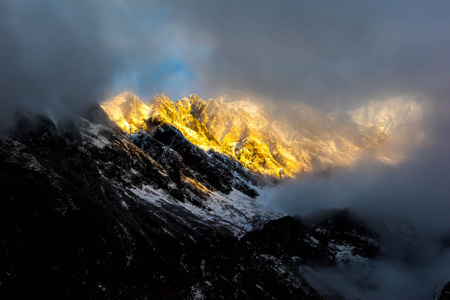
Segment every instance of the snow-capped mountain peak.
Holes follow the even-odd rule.
[[[328,115],[302,104],[292,105],[284,115],[270,116],[261,105],[247,99],[224,97],[217,99],[204,100],[195,94],[174,102],[163,94],[158,94],[145,105],[134,94],[124,93],[101,104],[103,108],[112,120],[129,133],[144,131],[151,133],[160,125],[167,124],[174,126],[192,143],[206,151],[211,149],[231,157],[253,172],[272,177],[293,177],[306,172],[321,172],[333,167],[348,165],[357,160],[363,151],[369,150],[386,163],[390,161],[390,153],[383,152],[383,146],[400,125],[406,125],[408,121],[420,115],[421,107],[415,97],[403,96],[383,101],[371,101],[365,106],[349,112],[336,112]]]
[[[150,108],[146,105],[134,94],[130,92],[126,92],[101,103],[101,107],[106,111],[111,120],[118,124],[119,126],[127,132],[130,133],[140,130],[145,130],[146,126],[145,122],[150,112]]]

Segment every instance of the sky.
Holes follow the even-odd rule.
[[[405,93],[422,92],[441,101],[442,93],[448,93],[450,61],[450,17],[450,3],[446,1],[328,1],[136,1],[63,1],[49,0],[40,2],[0,0],[0,32],[2,37],[0,49],[1,109],[23,105],[36,109],[61,103],[73,109],[127,90],[137,93],[142,99],[148,99],[162,91],[174,100],[195,93],[206,99],[237,91],[256,99],[281,103],[301,102],[326,111],[354,109],[370,99],[381,99]]]

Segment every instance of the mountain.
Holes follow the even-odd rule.
[[[326,276],[321,276],[323,270],[332,270],[342,280],[368,292],[383,288],[369,275],[378,263],[385,263],[389,254],[388,241],[406,240],[406,257],[416,250],[413,231],[405,223],[371,226],[347,210],[326,211],[305,219],[280,214],[262,205],[257,198],[272,182],[266,178],[250,171],[234,158],[210,148],[206,151],[191,142],[173,125],[158,121],[169,115],[175,118],[171,101],[161,95],[154,101],[167,108],[166,112],[148,120],[135,117],[133,126],[146,130],[129,134],[122,129],[99,107],[93,107],[82,115],[56,122],[44,115],[20,115],[14,130],[0,134],[0,184],[2,191],[0,202],[0,299],[44,298],[145,299],[342,299],[341,290]],[[129,115],[139,116],[143,106],[131,96]],[[448,284],[439,291],[439,299],[447,299]],[[392,232],[391,237],[380,236],[379,230],[384,227]],[[191,107],[188,116],[204,110]],[[250,109],[246,102],[236,109]],[[241,115],[260,114],[259,109]],[[131,124],[120,111],[119,117]],[[448,248],[448,242],[443,242],[443,251]],[[155,110],[154,102],[147,106]],[[183,115],[178,121],[184,124]]]
[[[0,250],[0,295],[2,299],[56,296],[60,298],[145,298],[160,299],[187,298],[195,295],[199,284],[213,284],[216,288],[210,293],[232,297],[235,292],[257,296],[259,291],[248,291],[232,280],[237,271],[249,274],[237,254],[238,237],[262,226],[268,221],[282,216],[259,204],[254,198],[264,182],[232,159],[214,151],[205,152],[185,139],[177,129],[169,125],[160,126],[151,137],[143,132],[130,136],[111,121],[101,108],[97,106],[81,117],[56,123],[46,116],[21,116],[14,131],[0,135],[0,183],[3,192],[0,207],[2,246]],[[297,293],[302,294],[302,285],[297,285]],[[277,294],[285,286],[279,285]]]
[[[339,263],[336,250],[340,249],[338,243],[318,251],[316,243],[326,243],[332,223],[303,224],[301,220],[280,215],[261,205],[254,199],[264,182],[233,159],[212,150],[206,152],[191,143],[173,126],[166,124],[156,127],[152,137],[143,131],[129,136],[109,119],[101,108],[93,108],[81,117],[56,123],[46,116],[21,116],[14,131],[0,135],[0,183],[3,191],[0,203],[1,240],[0,257],[0,298],[5,299],[45,297],[51,298],[152,299],[198,299],[202,298],[251,299],[324,299],[298,271],[299,266],[329,265]],[[355,232],[366,233],[355,229],[341,241],[361,249],[360,257],[371,257],[376,254],[377,245],[355,237]]]
[[[140,130],[145,129],[145,120],[141,117],[149,115],[149,108],[141,102],[137,96],[129,92],[114,97],[107,102],[102,105],[103,109],[108,112],[110,119],[119,125],[123,129],[128,133],[133,132]]]
[[[236,160],[249,170],[260,175],[277,178],[294,177],[309,172],[324,172],[331,168],[349,165],[358,159],[363,152],[370,151],[383,162],[391,162],[396,158],[383,147],[389,142],[392,134],[407,125],[409,121],[420,116],[421,107],[417,99],[406,96],[399,97],[383,101],[372,101],[366,106],[350,112],[335,112],[328,115],[301,104],[293,105],[278,118],[271,117],[261,105],[248,101],[230,99],[225,97],[205,101],[195,94],[174,102],[161,93],[145,104],[140,101],[135,94],[125,93],[102,103],[102,107],[113,121],[128,133],[133,133],[141,130],[151,134],[160,124],[169,124],[175,127],[192,143],[204,150],[212,149]]]
[[[152,136],[142,131],[131,135],[127,134],[108,118],[102,109],[94,107],[81,117],[56,123],[46,116],[20,116],[14,131],[0,135],[0,183],[3,192],[0,207],[2,246],[0,250],[0,295],[1,299],[47,297],[65,298],[154,299],[197,299],[201,298],[252,299],[324,299],[298,271],[299,266],[332,265],[340,262],[338,242],[318,251],[317,244],[336,238],[331,223],[304,224],[300,219],[283,216],[259,204],[255,199],[267,182],[245,168],[232,158],[213,150],[204,151],[190,142],[173,125],[163,124],[153,128]],[[377,253],[377,244],[355,237],[355,226],[350,236],[344,232],[342,242],[362,250],[359,256],[370,258]]]

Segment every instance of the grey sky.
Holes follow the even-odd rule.
[[[2,120],[7,121],[12,118],[15,109],[19,107],[25,107],[33,111],[41,111],[46,109],[74,111],[88,103],[98,101],[103,95],[111,76],[117,65],[113,57],[108,51],[108,43],[101,34],[102,28],[97,16],[96,5],[89,2],[35,1],[0,1],[0,8],[0,83],[0,90],[1,98],[0,105]]]
[[[2,90],[2,107],[9,107],[13,101],[40,106],[40,101],[46,104],[52,99],[71,98],[64,102],[74,106],[126,90],[131,90],[148,99],[161,90],[173,98],[178,98],[195,92],[206,99],[234,90],[246,92],[260,99],[282,102],[300,101],[326,111],[351,109],[372,98],[383,98],[401,93],[416,91],[440,95],[449,84],[450,54],[450,2],[446,1],[235,1],[110,1],[46,1],[42,2],[2,0],[0,28],[2,36],[0,55]]]
[[[443,1],[428,2],[418,1],[213,1],[184,1],[182,6],[179,2],[172,2],[176,21],[184,29],[187,36],[200,47],[209,49],[203,60],[190,64],[195,69],[202,92],[213,95],[220,90],[237,89],[277,101],[300,101],[327,110],[355,107],[370,98],[381,98],[400,93],[415,91],[428,93],[445,87],[449,84],[450,50],[449,21],[450,3]]]

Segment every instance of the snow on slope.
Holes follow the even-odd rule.
[[[188,202],[181,202],[173,198],[166,191],[147,185],[141,187],[133,186],[128,189],[141,199],[156,206],[160,207],[165,204],[176,206],[189,212],[195,215],[207,225],[215,224],[215,226],[223,226],[231,230],[237,236],[241,236],[262,226],[270,220],[281,218],[283,215],[274,211],[235,189],[228,195],[218,192],[212,192],[204,207],[200,207]],[[175,217],[183,223],[183,218]]]
[[[169,192],[163,188],[143,183],[137,184],[132,180],[125,179],[132,184],[125,189],[143,201],[161,208],[169,206],[185,214],[172,216],[181,222],[185,222],[184,215],[187,213],[193,214],[207,226],[216,227],[225,227],[237,236],[241,236],[249,232],[262,226],[270,220],[277,219],[284,215],[276,212],[260,203],[256,200],[233,188],[230,193],[226,194],[218,191],[208,191],[208,197],[200,206],[187,201],[184,202],[174,198]],[[123,144],[131,144],[127,135],[120,136],[105,124],[95,124],[86,119],[81,119],[81,133],[85,140],[86,146],[92,146],[102,149],[106,147],[119,147],[117,143],[111,142],[108,137],[112,135],[122,139]],[[123,179],[131,175],[141,176],[138,171],[132,169],[130,170],[124,170]],[[169,187],[176,188],[176,183],[169,181]],[[165,172],[159,175],[170,180]],[[261,188],[251,185],[252,188],[262,192]],[[236,172],[233,176],[240,177]]]

